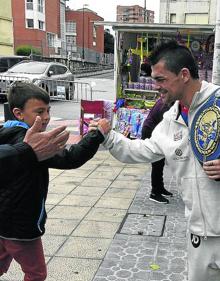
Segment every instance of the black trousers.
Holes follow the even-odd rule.
[[[151,164],[152,165],[151,178],[151,184],[152,188],[151,193],[156,194],[161,194],[164,189],[163,175],[163,171],[165,163],[165,159],[162,159],[158,161]],[[150,138],[152,133],[152,128],[146,127],[148,126],[143,126],[142,131],[142,139]]]
[[[165,163],[165,159],[162,159],[156,162],[152,163],[151,179],[151,183],[152,187],[151,193],[156,194],[161,194],[164,189],[163,175],[163,171]]]

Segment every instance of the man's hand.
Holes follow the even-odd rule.
[[[98,128],[102,133],[103,135],[108,134],[111,129],[111,127],[110,122],[106,119],[99,119],[98,121],[94,121],[94,120],[90,122],[89,127],[89,131],[94,130]]]
[[[211,179],[219,180],[220,178],[220,159],[215,159],[217,160],[208,161],[203,163],[203,168],[208,177]]]
[[[41,161],[52,157],[56,154],[64,149],[67,141],[69,137],[69,132],[65,131],[66,127],[65,126],[61,126],[57,128],[51,130],[47,132],[41,132],[42,125],[41,118],[38,116],[35,121],[33,125],[27,132],[25,136],[24,141],[25,142],[31,146],[35,153],[39,161]]]

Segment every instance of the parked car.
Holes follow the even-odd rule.
[[[26,56],[17,56],[13,55],[15,56],[0,56],[0,73],[3,72],[5,72],[14,65],[24,60],[28,60],[30,58]]]
[[[0,74],[0,94],[5,95],[7,94],[7,90],[14,81],[21,81],[25,80],[33,83],[45,89],[52,98],[57,99],[65,99],[69,100],[73,99],[74,91],[74,76],[68,68],[64,64],[52,62],[23,61],[23,62],[17,64],[12,67],[6,72]]]

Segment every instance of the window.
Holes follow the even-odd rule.
[[[54,47],[55,45],[55,35],[52,33],[47,33],[47,37],[48,47]]]
[[[33,0],[26,0],[26,9],[29,10],[33,10]]]
[[[44,30],[44,22],[39,20],[38,21],[38,27],[40,30]]]
[[[26,20],[27,28],[34,28],[34,23],[33,19],[28,19]]]
[[[96,38],[97,34],[96,28],[93,24],[93,38]]]
[[[76,22],[71,21],[67,21],[69,22],[66,22],[66,32],[69,33],[76,33]]]
[[[56,65],[56,74],[58,75],[65,74],[67,72],[67,68],[64,66]]]
[[[170,22],[171,24],[175,24],[176,22],[176,14],[170,14]]]
[[[189,13],[191,14],[187,13],[185,15],[185,23],[188,24],[208,24],[208,20],[209,18],[208,14],[204,14],[200,13],[202,14]]]
[[[75,47],[76,43],[76,36],[68,35],[66,35],[66,41],[67,45],[74,45]]]
[[[39,12],[43,13],[44,9],[44,0],[38,0],[38,12]]]

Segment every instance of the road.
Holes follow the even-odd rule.
[[[84,82],[89,83],[92,85],[93,91],[93,100],[98,99],[109,100],[114,101],[115,99],[114,89],[113,72],[112,73],[102,74],[104,75],[92,76],[84,78],[76,78],[76,81]],[[51,101],[51,113],[52,119],[74,120],[78,120],[79,116],[79,109],[80,111],[79,103],[72,102],[66,101]],[[2,122],[4,119],[4,108],[3,104],[0,104],[0,121]]]

